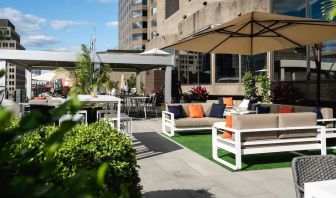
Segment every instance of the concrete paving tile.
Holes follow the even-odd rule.
[[[273,194],[269,193],[266,193],[262,194],[255,194],[257,195],[245,196],[241,198],[279,198],[279,197]]]
[[[148,181],[141,181],[141,185],[143,185],[143,190],[146,192],[152,191],[169,190],[178,189],[180,188],[179,184],[172,180],[164,181],[160,182],[156,182],[147,180]]]
[[[294,198],[296,197],[294,185],[290,182],[287,181],[270,179],[271,180],[267,181],[257,182],[257,183],[260,187],[265,189],[267,191],[282,198],[289,198],[293,197]]]
[[[233,194],[240,197],[243,196],[253,195],[258,194],[266,193],[267,191],[259,186],[253,182],[247,179],[236,174],[234,174],[230,175],[220,176],[212,179],[220,183],[224,186],[228,186],[227,190],[231,192]]]
[[[255,182],[269,180],[270,176],[268,172],[262,171],[241,171],[239,172],[235,172],[234,174],[245,178],[252,182]]]
[[[202,189],[213,186],[217,185],[217,182],[212,179],[209,177],[200,176],[196,178],[190,177],[192,178],[176,178],[176,180],[175,180],[182,188],[193,189]]]
[[[198,162],[194,162],[192,163],[186,163],[190,166],[204,176],[218,176],[222,175],[231,174],[231,172],[227,170],[222,167],[221,167],[214,163],[203,162],[203,163]]]
[[[207,188],[208,192],[214,197],[225,198],[235,198],[238,196],[235,196],[230,192],[225,188],[227,187],[221,186],[214,186]]]
[[[156,159],[155,162],[158,166],[159,167],[165,171],[170,172],[181,171],[185,170],[189,170],[192,168],[183,161],[178,159]]]
[[[176,189],[178,190],[168,190],[154,191],[146,192],[145,195],[149,198],[191,198],[191,196],[184,190],[180,190]]]
[[[158,182],[170,180],[174,180],[174,178],[171,173],[166,172],[158,167],[156,166],[150,166],[152,167],[140,168],[139,173],[139,177],[140,175],[141,180],[148,181]]]

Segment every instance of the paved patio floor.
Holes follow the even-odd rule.
[[[201,198],[205,197],[221,197],[225,198],[240,197],[255,197],[266,198],[279,197],[288,198],[295,197],[295,193],[291,170],[290,168],[285,168],[265,170],[251,171],[231,172],[186,148],[159,134],[161,130],[161,119],[157,118],[153,119],[133,121],[133,127],[135,140],[134,143],[137,149],[138,165],[141,167],[139,172],[145,198],[162,197],[171,197],[175,198],[184,197],[190,198],[191,197]]]

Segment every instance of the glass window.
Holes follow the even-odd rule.
[[[266,72],[267,64],[267,54],[265,53],[261,54],[260,54],[252,56],[247,56],[243,55],[241,58],[241,67],[242,77],[245,73],[245,71],[250,71],[255,74],[259,74],[265,72]]]
[[[336,58],[322,58],[321,77],[322,80],[336,80],[336,65],[335,67],[336,62]],[[325,19],[322,15],[322,4],[323,0],[316,0],[312,1],[312,0],[310,2],[310,17],[316,19],[321,19],[325,20]],[[332,40],[334,41],[328,41],[323,43],[322,54],[332,54],[336,53],[336,40]],[[313,56],[313,51],[312,53],[310,73],[310,78],[308,79],[315,80],[316,80],[316,68]],[[333,21],[336,21],[335,17]]]
[[[307,79],[307,47],[301,48],[296,48],[281,50],[274,52],[274,70],[273,81],[303,81]],[[274,0],[273,2],[274,8],[274,12],[280,14],[292,16],[302,17],[306,17],[306,0],[299,0],[295,1],[289,0]]]
[[[210,83],[211,65],[210,58],[210,54],[191,52],[179,51],[181,52],[177,52],[177,63],[179,71],[181,84],[208,84]]]
[[[132,38],[133,42],[135,40],[142,40],[143,35],[141,34],[143,33],[138,33],[136,34],[132,34]]]
[[[147,22],[143,21],[145,22],[135,22],[132,24],[132,28],[135,29],[147,28]]]
[[[157,13],[157,7],[153,7],[152,10],[152,15],[158,14]]]
[[[179,10],[179,0],[165,0],[165,17],[166,19],[170,17],[172,15]]]
[[[238,82],[239,80],[239,55],[221,54],[216,54],[215,71],[215,79],[216,83],[233,82]]]
[[[147,5],[147,0],[133,0],[133,5],[144,4],[142,5]]]
[[[142,28],[142,23],[140,22],[134,22],[132,25],[133,30],[134,29],[137,29]]]
[[[157,20],[152,20],[151,23],[151,27],[157,27]]]
[[[132,16],[133,18],[141,16],[142,11],[141,10],[137,10],[132,12]]]
[[[211,58],[210,54],[202,53],[200,53],[198,58],[199,70],[199,84],[210,84],[211,78]]]
[[[157,38],[157,32],[155,31],[154,30],[151,34],[151,39],[153,39]]]

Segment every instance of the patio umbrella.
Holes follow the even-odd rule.
[[[165,56],[170,55],[170,54],[162,50],[155,48],[152,49],[147,51],[146,51],[142,53],[139,54],[144,55],[148,55],[161,56]]]
[[[220,53],[250,55],[254,55],[267,52],[290,48],[305,46],[330,40],[336,39],[336,24],[332,22],[326,21],[295,17],[255,11],[243,15],[229,22],[225,23],[207,31],[196,34],[182,40],[177,43],[167,47],[165,49],[203,52],[208,53]],[[319,88],[317,88],[317,99],[319,96]],[[320,48],[314,48],[319,50],[317,54],[320,54]],[[319,87],[319,81],[316,86]]]
[[[124,90],[124,89],[126,85],[126,83],[125,78],[123,73],[121,74],[120,85],[120,91]]]

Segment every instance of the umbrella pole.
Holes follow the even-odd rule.
[[[321,57],[322,49],[322,45],[321,43],[319,44],[314,44],[314,55],[316,67],[317,72],[316,87],[316,107],[319,107],[320,105],[320,96],[321,78]]]

